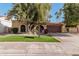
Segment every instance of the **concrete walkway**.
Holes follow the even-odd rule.
[[[50,43],[46,42],[0,42],[0,55],[5,55],[5,56],[9,55],[10,57],[10,55],[15,56],[28,56],[26,55],[31,56],[72,56],[79,55],[79,34],[77,34],[63,33],[59,34],[61,33],[56,33],[54,34],[50,34],[52,35],[56,38],[60,38],[59,39],[61,42],[60,43],[54,42],[55,43],[49,42]]]

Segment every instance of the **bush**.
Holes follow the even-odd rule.
[[[18,28],[12,28],[12,32],[15,34],[19,33],[18,32]]]

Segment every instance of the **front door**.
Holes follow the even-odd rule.
[[[21,25],[21,32],[25,32],[26,30],[25,25]]]

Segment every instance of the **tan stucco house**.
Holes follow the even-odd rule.
[[[11,29],[14,28],[18,28],[18,33],[27,33],[27,28],[26,21],[20,21],[12,19],[10,20],[5,20],[6,17],[4,16],[0,16],[0,33],[13,33]],[[42,25],[44,28],[48,30],[48,33],[56,33],[67,32],[65,26],[65,24],[61,23],[52,23],[48,22],[46,25]],[[69,28],[70,32],[77,32],[77,29],[75,28],[70,28],[70,30]],[[79,26],[78,27],[79,29]]]

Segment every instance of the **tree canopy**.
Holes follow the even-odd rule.
[[[40,22],[48,20],[45,18],[48,16],[51,6],[51,4],[45,3],[18,3],[16,4],[12,4],[15,6],[9,11],[8,16],[8,18],[12,18],[13,16],[18,20],[25,20],[33,22],[31,21],[36,22],[38,22],[36,21]]]
[[[59,18],[59,15],[60,17],[63,11],[64,17],[64,23],[67,25],[77,25],[79,22],[79,15],[78,17],[79,13],[79,4],[77,3],[65,3],[63,7],[63,8],[60,9],[56,14],[57,14],[57,18]]]
[[[12,9],[10,10],[8,14],[7,19],[9,19],[13,17],[15,17],[15,19],[20,20],[25,20],[27,24],[28,29],[30,26],[31,30],[29,29],[31,31],[33,29],[39,26],[39,24],[38,25],[38,26],[34,23],[41,23],[42,23],[47,21],[48,19],[49,13],[51,8],[51,4],[49,3],[15,3],[17,4],[12,4],[14,5]],[[31,23],[28,23],[29,22]],[[28,28],[28,26],[29,26],[29,27]]]

